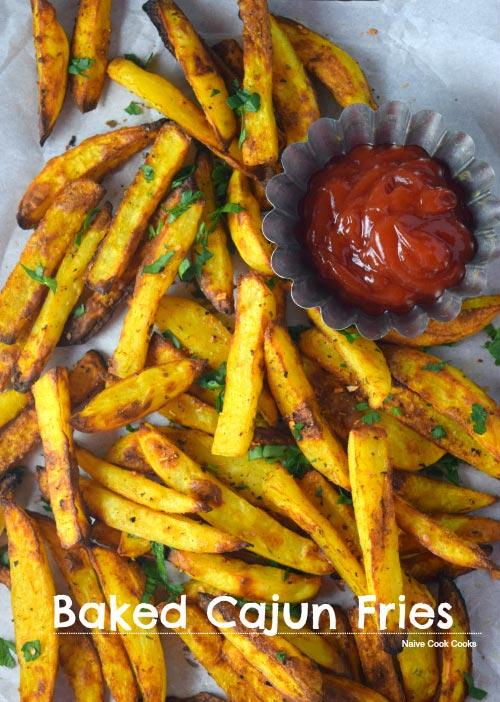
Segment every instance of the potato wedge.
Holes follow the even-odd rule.
[[[30,331],[29,326],[26,326],[13,344],[5,344],[0,341],[0,391],[4,390],[10,381],[13,369],[25,343]]]
[[[242,208],[239,212],[229,212],[227,216],[228,227],[233,241],[241,257],[249,267],[263,274],[274,275],[270,264],[270,260],[273,249],[272,244],[266,240],[262,232],[262,220],[259,203],[251,191],[248,177],[236,169],[230,177],[227,193],[228,202],[234,203]]]
[[[468,690],[465,677],[466,674],[471,674],[472,668],[472,649],[467,647],[468,635],[470,628],[469,618],[463,598],[459,590],[452,581],[444,578],[440,580],[439,595],[439,601],[453,605],[451,610],[453,619],[452,628],[441,633],[441,641],[449,643],[441,651],[441,684],[439,696],[439,702],[464,702],[467,696]],[[461,642],[462,646],[453,645],[453,641]]]
[[[164,122],[163,119],[152,123],[131,127],[125,127],[90,137],[71,149],[49,160],[40,172],[29,185],[18,206],[17,219],[19,226],[25,230],[36,227],[53,201],[69,182],[85,178],[98,181],[122,164],[137,152],[145,148],[157,135]]]
[[[117,550],[118,554],[127,558],[136,559],[151,552],[151,541],[144,539],[128,533],[122,532],[121,535]]]
[[[58,662],[58,649],[57,636],[54,626],[54,606],[55,586],[45,550],[38,528],[31,518],[17,505],[5,495],[0,494],[0,505],[3,510],[7,534],[12,594],[12,606],[16,644],[16,652],[20,669],[20,702],[52,702]],[[36,617],[32,614],[35,609]]]
[[[33,31],[36,63],[38,76],[38,100],[40,143],[42,147],[52,131],[63,104],[66,92],[68,72],[69,48],[69,43],[63,28],[58,21],[54,7],[48,0],[31,0],[31,4],[33,16]]]
[[[94,647],[88,635],[82,632],[72,631],[71,635],[59,636],[59,655],[60,663],[66,675],[77,700],[81,702],[104,702],[104,686],[100,660]]]
[[[110,491],[91,480],[80,477],[80,484],[84,499],[91,515],[115,528],[151,541],[156,541],[172,548],[203,553],[218,553],[242,549],[246,546],[246,542],[212,527],[179,515],[168,515],[133,502]]]
[[[308,127],[321,116],[314,90],[307,75],[303,64],[297,55],[290,40],[275,18],[271,15],[269,19],[272,39],[273,89],[273,96],[282,127],[285,133],[287,145],[293,143],[307,140]]]
[[[318,632],[321,637],[326,639],[330,644],[344,660],[348,667],[349,673],[345,674],[347,678],[351,678],[359,683],[363,679],[360,660],[354,637],[350,624],[348,614],[343,608],[338,605],[332,605],[335,613],[336,627],[335,631],[330,630],[330,617],[326,611],[320,614],[318,624]]]
[[[158,484],[140,474],[122,469],[95,456],[90,452],[82,447],[76,447],[76,456],[78,463],[83,470],[95,480],[108,489],[132,501],[146,506],[152,509],[172,514],[182,514],[206,511],[210,508],[199,500]]]
[[[109,228],[107,235],[94,260],[88,274],[87,281],[91,288],[102,293],[108,292],[124,272],[131,261],[149,221],[171,183],[173,177],[181,166],[190,144],[190,139],[175,125],[167,123],[160,130],[143,165],[139,170],[132,183],[127,190]]]
[[[215,408],[188,394],[184,393],[169,401],[158,410],[160,414],[175,423],[182,426],[200,430],[209,434],[214,435],[216,429],[219,415]]]
[[[336,438],[330,431],[321,413],[313,390],[303,370],[297,351],[286,330],[277,324],[270,324],[266,332],[264,347],[268,381],[281,413],[289,425],[298,446],[309,461],[313,461],[316,469],[337,485],[349,489],[347,458],[344,450]]]
[[[13,389],[9,389],[0,394],[0,428],[6,425],[16,417],[28,406],[34,402],[31,393],[21,393]]]
[[[115,429],[137,420],[159,409],[169,399],[182,393],[192,384],[203,368],[204,362],[195,359],[181,361],[177,363],[169,363],[147,369],[123,379],[108,387],[92,399],[81,411],[74,414],[71,420],[72,426],[79,431],[90,433]]]
[[[103,194],[102,187],[89,180],[80,180],[68,184],[55,199],[39,226],[31,236],[24,248],[17,263],[0,293],[0,341],[7,344],[14,343],[22,331],[34,317],[39,309],[48,290],[47,284],[40,283],[41,276],[52,277],[70,244],[83,225],[86,213],[97,205]],[[26,269],[31,271],[32,278]]]
[[[71,51],[72,61],[76,58],[87,58],[90,65],[82,72],[72,73],[70,77],[70,88],[73,99],[80,111],[84,113],[95,109],[99,101],[105,79],[111,29],[111,0],[84,0],[80,3],[71,43]]]
[[[274,166],[278,159],[278,140],[276,122],[273,109],[272,93],[273,85],[273,63],[271,30],[266,0],[238,0],[239,14],[243,24],[242,30],[244,71],[243,88],[251,96],[255,94],[259,95],[259,105],[250,110],[245,102],[242,111],[242,134],[240,140],[244,137],[241,147],[244,164],[251,166]]]
[[[322,319],[319,308],[308,310],[309,316],[317,328],[325,334],[335,346],[338,352],[356,375],[361,386],[368,399],[371,408],[376,409],[380,407],[391,391],[391,373],[383,355],[375,342],[361,337],[357,332],[346,330],[336,331],[329,328]]]
[[[44,452],[49,498],[56,523],[57,532],[63,548],[73,548],[85,542],[89,535],[89,522],[78,486],[78,469],[72,431],[69,423],[71,408],[68,373],[65,368],[57,367],[49,370],[34,386],[33,390],[38,424]]]
[[[240,83],[242,82],[244,69],[243,62],[243,51],[237,40],[232,38],[228,38],[220,41],[211,47],[213,53],[219,70],[226,80],[226,84],[231,85],[236,79]]]
[[[228,93],[226,86],[215,65],[210,52],[192,25],[177,4],[171,0],[150,0],[144,4],[143,8],[155,26],[167,48],[175,54],[194,93],[204,112],[205,116],[215,133],[223,150],[230,145],[236,135],[237,127],[235,115],[227,103]]]
[[[361,69],[355,60],[347,53],[324,37],[291,19],[283,17],[276,17],[278,23],[286,33],[299,57],[306,67],[329,89],[340,106],[345,107],[353,103],[362,103],[376,109],[376,104],[371,94],[371,90]]]
[[[339,351],[336,343],[331,339],[317,327],[311,327],[301,333],[298,344],[301,351],[306,357],[314,361],[323,369],[333,375],[340,386],[346,386],[355,387],[359,386],[359,380],[358,376],[350,366],[345,362],[344,357]]]
[[[166,697],[167,677],[163,650],[156,626],[148,627],[148,635],[145,635],[144,629],[138,626],[133,615],[133,609],[139,605],[144,591],[145,579],[144,575],[136,565],[129,562],[113,551],[94,545],[90,551],[92,563],[97,573],[103,591],[109,604],[110,596],[115,596],[117,607],[129,605],[121,616],[129,628],[124,628],[118,619],[117,626],[137,681],[144,702],[158,702]]]
[[[453,513],[462,514],[495,504],[499,498],[495,495],[478,491],[459,485],[454,485],[448,482],[437,480],[418,474],[409,474],[396,471],[394,475],[394,486],[400,496],[419,510],[429,514],[447,511]]]
[[[125,58],[115,58],[109,63],[107,71],[110,78],[135,94],[161,113],[178,124],[188,134],[198,140],[234,168],[241,169],[252,175],[243,163],[239,149],[235,141],[225,150],[221,149],[217,138],[201,110],[193,103],[175,86],[163,77],[145,70]]]
[[[56,289],[54,293],[47,296],[18,358],[14,369],[13,380],[13,387],[21,392],[26,392],[40,375],[57,343],[62,333],[67,319],[83,289],[87,267],[107,230],[111,215],[111,205],[106,202],[93,223],[85,233],[83,225],[82,233],[64,256],[55,277]]]
[[[324,688],[324,702],[344,702],[348,700],[351,702],[388,702],[388,698],[371,688],[364,685],[357,681],[354,681],[342,676],[336,675],[331,673],[323,674]]]
[[[172,551],[169,555],[170,562],[192,578],[205,582],[212,587],[253,602],[272,602],[273,594],[278,594],[281,602],[302,602],[315,597],[319,590],[321,583],[320,578],[290,573],[283,569],[259,564],[251,564],[235,558],[227,558],[223,556],[196,554],[180,551]]]
[[[481,544],[493,543],[500,540],[500,522],[495,519],[473,515],[439,514],[433,514],[433,520],[452,531],[458,535],[476,543]]]
[[[230,456],[241,456],[248,452],[253,436],[258,403],[264,380],[264,333],[268,323],[272,321],[277,313],[274,296],[261,278],[251,272],[240,279],[238,285],[238,296],[235,329],[229,349],[223,407],[219,417],[212,448],[214,454]]]
[[[117,550],[119,545],[122,532],[113,528],[98,520],[95,520],[91,526],[91,539],[96,543],[104,545],[113,549],[113,550]]]

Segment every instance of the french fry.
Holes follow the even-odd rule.
[[[208,506],[194,498],[158,484],[139,474],[122,469],[95,456],[90,452],[82,447],[77,447],[76,456],[78,463],[85,472],[102,485],[112,491],[132,501],[146,506],[152,509],[172,514],[181,514],[201,512],[208,510]]]
[[[311,599],[317,595],[321,583],[320,578],[290,573],[283,569],[259,564],[251,564],[235,558],[227,558],[223,556],[196,554],[180,551],[172,551],[169,556],[170,562],[191,577],[200,580],[217,589],[251,601],[260,602],[272,602],[273,595],[278,594],[281,602],[301,602]]]
[[[32,404],[33,400],[31,393],[21,393],[13,389],[9,389],[0,394],[0,428],[6,425],[16,417],[27,407]]]
[[[175,174],[181,166],[190,144],[190,139],[175,125],[167,123],[160,130],[143,165],[139,170],[124,196],[111,223],[106,237],[98,252],[88,273],[87,281],[90,287],[102,293],[108,292],[125,271],[133,256],[150,219],[168,188]]]
[[[498,500],[497,496],[487,493],[477,491],[467,487],[433,479],[419,474],[413,474],[394,472],[394,483],[396,490],[400,496],[419,510],[429,514],[447,511],[453,513],[465,513],[495,504]]]
[[[324,333],[331,341],[335,348],[355,374],[367,397],[371,408],[376,409],[380,407],[391,391],[391,373],[382,353],[375,342],[362,337],[356,332],[336,331],[329,328],[322,319],[319,308],[308,310],[309,316],[318,329]]]
[[[139,442],[134,432],[124,435],[115,441],[106,453],[105,458],[108,462],[136,471],[146,474],[154,475],[154,471],[147,462],[140,448]]]
[[[327,612],[322,612],[319,617],[319,628],[318,633],[329,641],[331,645],[345,661],[348,665],[349,673],[345,676],[359,682],[363,679],[362,675],[360,659],[350,624],[348,614],[341,606],[333,604],[335,614],[336,628],[334,632],[330,628],[330,619]]]
[[[157,410],[168,400],[184,392],[194,381],[204,366],[203,362],[194,359],[181,361],[177,363],[169,363],[147,369],[119,381],[99,393],[79,412],[73,415],[71,422],[74,428],[82,432],[91,433],[119,428],[139,419]]]
[[[121,532],[119,543],[116,551],[122,556],[134,559],[147,554],[151,552],[151,541],[147,540],[125,532]]]
[[[146,579],[137,566],[127,561],[113,551],[95,545],[91,549],[91,559],[108,603],[112,594],[115,598],[117,607],[129,605],[121,616],[128,627],[123,627],[118,619],[117,626],[137,681],[142,698],[146,702],[157,702],[166,698],[167,676],[163,651],[156,626],[148,627],[148,635],[144,635],[144,629],[137,625],[133,610],[141,602]]]
[[[4,390],[10,381],[13,369],[20,354],[30,331],[29,326],[26,326],[24,330],[19,334],[15,342],[11,344],[5,344],[0,341],[0,390]]]
[[[111,32],[111,0],[85,0],[80,3],[71,43],[71,53],[72,59],[85,57],[88,61],[88,67],[81,73],[70,74],[70,88],[74,102],[83,113],[93,110],[97,106],[105,80],[110,36]]]
[[[462,702],[466,699],[468,691],[465,675],[472,672],[472,651],[467,645],[469,638],[468,633],[470,629],[469,617],[461,593],[452,581],[444,578],[440,580],[439,595],[440,602],[450,603],[453,623],[451,628],[441,633],[441,640],[444,646],[441,651],[441,683],[439,695],[439,702]],[[463,646],[458,646],[455,642],[460,642]]]
[[[322,682],[320,673],[311,661],[286,639],[280,635],[270,636],[254,631],[251,636],[247,636],[247,630],[239,620],[237,608],[227,602],[221,602],[212,607],[212,616],[215,621],[223,625],[220,629],[224,635],[252,664],[282,695],[291,700],[314,702],[322,702]],[[209,606],[210,598],[202,595],[202,602]],[[234,625],[229,628],[224,625],[234,621]]]
[[[453,579],[470,572],[474,569],[472,568],[459,566],[450,563],[426,551],[426,552],[403,558],[403,565],[406,573],[410,575],[417,580],[424,583],[431,583],[435,582],[441,577],[445,577]]]
[[[36,63],[38,75],[38,100],[40,143],[42,147],[52,131],[63,104],[66,92],[69,54],[69,43],[63,28],[57,20],[56,12],[49,0],[31,0],[33,19],[33,31]]]
[[[238,297],[235,330],[232,338],[228,356],[224,404],[219,417],[212,448],[214,454],[230,456],[242,456],[247,452],[252,440],[259,397],[261,393],[264,379],[264,332],[269,322],[274,319],[276,312],[275,300],[273,294],[261,279],[252,272],[241,278],[238,284]]]
[[[345,362],[344,357],[339,351],[336,343],[335,343],[317,327],[311,327],[300,334],[298,345],[301,351],[306,357],[314,361],[323,369],[334,376],[340,387],[341,386],[359,387],[359,378],[351,367]]]
[[[5,494],[0,494],[0,505],[3,510],[7,534],[12,594],[12,606],[16,644],[16,652],[20,669],[20,702],[51,702],[53,694],[58,662],[58,649],[57,636],[54,627],[54,604],[55,588],[46,553],[38,528],[29,516]],[[36,606],[36,618],[31,614]]]
[[[222,529],[247,542],[249,550],[289,567],[303,569],[303,561],[309,554],[310,542],[284,527],[264,511],[255,507],[228,488],[211,473],[202,469],[167,438],[145,424],[137,433],[142,451],[158,476],[167,484],[182,492],[197,495],[211,504],[213,510],[203,514],[203,519],[214,526]]]
[[[500,540],[500,522],[495,519],[473,515],[439,514],[433,514],[433,520],[457,534],[476,543],[482,544],[493,543]]]
[[[117,550],[119,545],[122,532],[111,527],[99,520],[95,520],[91,526],[90,534],[92,541],[110,547],[114,550]]]
[[[216,58],[216,62],[219,70],[226,80],[226,84],[233,84],[235,79],[240,83],[242,82],[244,69],[243,62],[243,51],[236,39],[231,38],[221,40],[211,47],[212,51]]]
[[[266,332],[265,339],[265,354],[268,382],[282,414],[291,429],[297,444],[308,460],[314,462],[314,467],[334,483],[348,489],[349,485],[347,458],[344,450],[338,441],[330,431],[321,413],[313,390],[303,370],[297,351],[286,330],[277,324],[270,324]]]
[[[321,116],[315,93],[304,68],[303,64],[297,55],[290,40],[275,18],[271,15],[269,19],[272,39],[273,89],[273,95],[275,103],[286,137],[287,145],[292,143],[306,140],[309,126]]]
[[[73,244],[64,257],[55,276],[56,286],[55,292],[47,296],[16,363],[13,376],[13,387],[24,393],[40,375],[60,337],[67,319],[83,289],[86,270],[99,244],[105,235],[111,215],[111,205],[106,203],[89,229]]]
[[[48,493],[54,515],[58,535],[63,548],[72,548],[83,543],[89,535],[89,523],[78,487],[78,465],[76,459],[72,432],[69,423],[71,408],[68,373],[66,369],[60,367],[51,369],[33,386],[33,392],[37,414],[38,425],[43,446],[47,476]]]
[[[283,17],[276,17],[278,23],[286,33],[299,57],[305,65],[331,92],[340,106],[345,107],[353,103],[362,103],[376,109],[376,104],[371,94],[370,88],[357,62],[347,53],[324,37],[291,19]]]
[[[102,187],[89,180],[79,180],[69,184],[58,194],[41,222],[26,244],[17,263],[0,293],[0,341],[7,344],[14,343],[22,331],[34,317],[39,309],[48,290],[47,286],[30,277],[26,269],[50,278],[58,267],[70,243],[83,225],[86,213],[97,205],[103,193]]]
[[[186,256],[191,245],[195,239],[204,204],[202,200],[198,200],[176,219],[171,223],[167,220],[158,234],[152,241],[143,259],[142,266],[137,275],[134,290],[122,328],[119,343],[110,361],[110,372],[118,377],[124,378],[143,369],[146,360],[150,330],[154,320],[159,303],[175,279],[179,266]],[[168,202],[173,207],[178,206],[182,196],[180,192]]]
[[[87,478],[80,478],[80,486],[89,511],[96,518],[115,528],[151,541],[156,541],[173,548],[204,553],[211,552],[218,553],[245,548],[246,542],[212,527],[179,515],[168,515],[135,503],[114,493]]]
[[[244,139],[242,143],[242,154],[244,163],[249,166],[267,166],[274,167],[278,159],[278,139],[272,99],[273,77],[273,63],[271,31],[266,0],[238,0],[239,13],[243,23],[242,37],[243,41],[244,67],[243,89],[251,96],[255,94],[259,95],[259,107],[250,111],[244,104],[242,115],[242,128]]]
[[[104,687],[100,661],[96,651],[89,637],[84,632],[71,631],[69,635],[59,636],[59,653],[60,663],[66,675],[77,700],[84,702],[104,702]]]
[[[215,408],[188,394],[184,393],[169,401],[158,410],[161,415],[181,426],[197,429],[212,435],[215,433],[219,416]]]
[[[54,560],[69,586],[73,598],[80,608],[87,603],[96,603],[105,602],[104,596],[96,574],[91,564],[88,551],[82,548],[71,550],[64,550],[59,542],[53,521],[47,517],[37,514],[36,519],[44,540],[47,544]],[[139,692],[120,636],[110,636],[106,632],[110,631],[110,614],[106,606],[104,616],[104,630],[94,627],[90,629],[90,634],[100,658],[103,676],[113,698],[117,702],[129,702],[139,698]],[[89,621],[95,622],[98,616],[96,611],[89,609],[86,616]]]
[[[237,125],[234,113],[226,102],[229,95],[224,81],[218,72],[210,52],[178,5],[171,0],[150,0],[142,7],[155,26],[167,48],[174,53],[204,112],[205,116],[215,133],[222,149],[230,145],[236,135]]]
[[[367,687],[359,682],[341,676],[328,673],[323,675],[324,687],[324,702],[344,702],[348,699],[352,702],[388,702],[388,698],[371,688]]]
[[[270,260],[273,249],[272,244],[266,240],[262,232],[262,220],[259,203],[251,191],[248,177],[236,169],[230,177],[227,193],[228,202],[238,205],[241,209],[237,212],[229,212],[227,216],[228,227],[233,241],[241,257],[250,268],[267,275],[274,275],[270,264]]]
[[[40,172],[29,185],[18,206],[17,220],[20,227],[27,229],[36,227],[47,210],[57,196],[70,181],[87,178],[98,182],[106,175],[118,167],[136,153],[146,147],[157,135],[165,120],[158,121],[133,127],[123,127],[110,132],[89,137],[76,146],[49,160]]]
[[[221,149],[217,138],[201,110],[185,96],[182,92],[166,79],[139,67],[131,61],[123,58],[115,58],[108,65],[107,71],[110,78],[135,94],[161,113],[178,124],[185,132],[201,142],[218,156],[228,162],[231,167],[243,170],[252,175],[243,163],[237,144],[233,141],[226,151]]]

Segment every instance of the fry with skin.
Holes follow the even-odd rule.
[[[241,84],[244,69],[243,64],[243,51],[236,39],[228,38],[220,41],[211,47],[213,53],[219,70],[224,77],[227,84],[232,84],[236,78]]]
[[[335,620],[336,630],[332,632],[330,626],[330,617],[328,612],[324,611],[319,615],[318,626],[318,632],[322,638],[326,638],[348,665],[349,673],[345,677],[352,678],[357,682],[361,682],[363,678],[359,656],[347,613],[343,608],[338,605],[332,605],[335,615]]]
[[[230,456],[242,456],[247,452],[252,440],[259,397],[261,393],[264,379],[264,333],[268,323],[274,319],[276,312],[275,300],[273,294],[261,279],[252,272],[241,278],[238,284],[238,294],[236,323],[228,354],[224,404],[219,417],[212,448],[214,454]]]
[[[90,65],[80,74],[71,74],[70,79],[70,88],[74,102],[83,113],[93,110],[97,106],[105,80],[111,29],[111,0],[81,0],[71,43],[71,57],[88,58]]]
[[[451,628],[441,633],[441,640],[448,643],[448,647],[444,647],[441,651],[441,685],[439,695],[439,702],[464,702],[467,696],[468,690],[464,674],[472,674],[472,651],[466,644],[469,639],[470,623],[464,600],[459,590],[451,580],[441,578],[439,589],[439,601],[451,604],[453,623]],[[457,646],[453,647],[452,641],[458,641],[465,644],[461,647]]]
[[[12,594],[12,605],[17,655],[20,671],[20,702],[52,702],[53,693],[58,663],[58,648],[57,637],[54,627],[54,604],[55,588],[46,553],[38,528],[29,516],[5,494],[0,494],[0,505],[3,510],[7,534]],[[33,617],[32,610],[36,606],[37,616]],[[36,592],[36,604],[32,600]]]
[[[31,0],[33,19],[33,31],[36,63],[38,76],[38,99],[40,146],[43,146],[52,131],[63,104],[66,92],[68,71],[69,49],[69,43],[63,28],[58,21],[54,7],[48,0]]]
[[[164,122],[163,119],[152,123],[131,127],[125,127],[87,138],[78,145],[49,160],[40,172],[29,185],[18,206],[17,219],[19,226],[25,230],[36,227],[55,198],[68,183],[75,180],[87,178],[98,181],[118,167],[136,153],[145,148],[157,135]]]
[[[37,415],[38,424],[44,452],[49,497],[56,524],[57,532],[63,548],[72,548],[83,543],[89,535],[89,523],[78,487],[78,469],[72,432],[69,422],[71,411],[68,371],[61,367],[50,369],[33,387],[33,393]]]
[[[111,205],[107,202],[98,214],[96,220],[82,236],[81,241],[73,244],[64,257],[55,276],[57,287],[55,293],[47,296],[25,343],[15,366],[13,378],[13,387],[24,393],[40,375],[60,337],[67,319],[83,289],[87,268],[99,244],[105,235],[111,216]]]
[[[29,326],[26,326],[22,332],[18,336],[15,342],[11,344],[5,344],[0,341],[0,391],[3,391],[9,383],[13,369],[21,353],[22,349],[30,331]]]
[[[70,183],[58,194],[39,225],[26,244],[17,263],[8,278],[0,294],[0,341],[7,344],[14,343],[23,329],[29,325],[39,310],[48,291],[48,287],[30,278],[23,267],[35,272],[40,265],[44,276],[51,277],[59,265],[70,243],[82,227],[87,212],[97,205],[104,192],[101,186],[89,180],[80,180]]]
[[[84,702],[104,702],[104,687],[100,661],[96,651],[88,635],[82,632],[72,631],[71,635],[59,637],[59,653],[60,663],[66,675],[77,700]]]
[[[156,27],[166,47],[173,53],[181,66],[192,89],[220,143],[221,148],[225,149],[233,141],[237,131],[237,125],[234,113],[227,104],[228,93],[224,80],[219,74],[210,52],[178,5],[171,0],[150,0],[144,4],[143,9]]]

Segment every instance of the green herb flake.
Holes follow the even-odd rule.
[[[195,171],[195,165],[193,164],[184,167],[179,170],[176,174],[171,184],[171,189],[174,189],[183,183],[191,176],[192,176]]]
[[[251,448],[248,453],[248,460],[262,459],[269,463],[280,462],[285,469],[294,477],[303,477],[310,467],[310,463],[296,445],[265,445]]]
[[[198,277],[202,276],[202,269],[205,263],[213,257],[213,253],[208,248],[208,238],[210,231],[206,229],[205,223],[202,223],[195,238],[195,243],[193,249],[193,259],[192,264],[187,258],[183,260],[179,267],[178,272],[180,280],[184,282],[192,282]]]
[[[188,210],[191,205],[202,197],[202,193],[198,191],[187,190],[182,193],[179,204],[176,205],[169,209],[165,210],[168,215],[167,223],[170,224],[177,220],[180,216]]]
[[[137,115],[142,114],[143,110],[139,103],[135,101],[131,101],[129,105],[123,109],[125,110],[124,111],[131,115]]]
[[[299,324],[300,325],[288,326],[288,332],[293,341],[298,342],[302,333],[313,327],[312,326]]]
[[[127,424],[126,423],[125,428],[129,433],[134,433],[138,431],[139,429],[139,427],[135,427],[131,424]]]
[[[475,686],[473,676],[465,671],[464,674],[464,679],[466,683],[468,690],[468,696],[474,699],[481,700],[485,698],[488,694],[488,692]]]
[[[8,545],[6,544],[1,547],[0,548],[0,565],[5,567],[10,569],[10,565],[8,551]]]
[[[210,94],[210,97],[213,97],[219,94],[220,94],[221,91],[217,89],[213,89]]]
[[[359,337],[360,339],[360,335],[358,332],[354,331],[351,329],[342,329],[344,330],[339,330],[339,333],[346,337],[347,341],[351,344],[355,342]]]
[[[76,307],[75,308],[73,312],[73,318],[76,319],[80,317],[85,313],[86,309],[85,305],[86,304],[82,303]]]
[[[41,495],[40,498],[40,502],[43,508],[46,512],[52,513],[52,509],[50,501],[43,495]]]
[[[216,371],[213,369],[205,372],[197,379],[196,384],[205,389],[215,391],[219,390],[216,400],[216,411],[221,413],[223,406],[226,378],[226,362],[223,362]]]
[[[437,363],[431,363],[427,364],[422,367],[422,370],[428,370],[436,373],[444,369],[445,367],[449,362],[450,361],[445,360]]]
[[[182,347],[181,343],[177,337],[175,336],[171,330],[165,330],[162,334],[163,337],[170,340],[176,349],[181,349]]]
[[[33,270],[29,269],[25,265],[21,263],[20,265],[29,277],[36,282],[45,285],[50,288],[54,295],[57,289],[57,281],[53,278],[43,275],[43,267],[41,264],[37,266],[37,268]]]
[[[146,70],[149,66],[153,57],[153,53],[150,53],[149,57],[145,61],[133,53],[125,53],[124,58],[131,61],[139,67]]]
[[[455,485],[459,486],[460,484],[458,469],[460,460],[450,454],[445,454],[436,462],[425,469],[425,473],[429,476],[443,479]]]
[[[350,493],[346,490],[340,487],[338,488],[339,492],[339,496],[337,500],[337,504],[342,504],[353,505],[352,497]]]
[[[141,165],[141,169],[143,173],[144,178],[147,182],[151,182],[153,181],[155,176],[154,169],[152,166],[145,164]]]
[[[355,408],[356,410],[361,411],[370,410],[370,407],[367,401],[361,401],[363,402],[356,403]]]
[[[73,75],[81,76],[85,78],[90,77],[84,71],[89,69],[95,62],[95,59],[88,58],[82,57],[71,57],[71,59],[68,68],[68,72]]]
[[[0,666],[9,668],[13,668],[16,666],[16,662],[11,653],[11,651],[15,651],[15,645],[8,641],[0,637]]]
[[[497,330],[492,324],[488,324],[484,330],[491,339],[484,344],[484,348],[490,353],[494,360],[496,366],[500,366],[500,326]]]
[[[290,569],[288,568],[284,571],[283,576],[283,581],[286,582],[289,580],[291,573]]]
[[[397,407],[392,407],[391,410],[392,414],[397,417],[402,415],[401,409]]]
[[[24,658],[26,662],[30,662],[36,660],[40,656],[41,652],[41,645],[39,640],[35,640],[24,643],[21,648]]]
[[[315,492],[315,496],[316,498],[321,499],[323,495],[323,490],[322,486],[318,486]]]
[[[80,246],[84,235],[88,230],[95,215],[96,215],[101,211],[102,207],[95,207],[88,212],[85,217],[83,224],[81,228],[77,233],[75,237],[75,242],[76,246]]]
[[[148,240],[151,240],[157,237],[162,229],[163,225],[162,221],[158,222],[156,229],[152,226],[154,225],[149,225],[148,232]]]
[[[241,129],[238,144],[240,148],[247,137],[247,134],[245,126],[245,113],[255,113],[260,109],[261,101],[259,93],[250,93],[245,89],[239,87],[239,82],[234,80],[233,87],[233,94],[226,99],[227,105],[239,115],[241,122]]]
[[[278,282],[278,279],[274,277],[272,277],[265,281],[265,283],[269,290],[273,290]]]
[[[292,431],[292,434],[296,441],[301,441],[303,437],[302,436],[301,431],[304,427],[304,423],[295,423],[291,431]]]
[[[437,440],[446,438],[447,435],[445,430],[444,429],[441,425],[437,425],[431,430],[431,434],[434,439]]]
[[[230,177],[231,177],[232,171],[231,167],[223,160],[217,160],[214,165],[211,174],[212,185],[213,185],[216,198],[218,202],[225,198]]]
[[[180,584],[172,583],[168,578],[165,563],[165,546],[160,543],[152,541],[151,544],[151,551],[156,560],[157,569],[160,582],[162,583],[169,593],[170,597],[169,601],[173,601],[176,597],[184,592],[184,587]]]
[[[486,422],[488,414],[484,407],[481,405],[473,402],[471,411],[470,420],[473,425],[473,429],[476,434],[482,435],[486,433]]]
[[[157,259],[157,260],[150,264],[143,267],[142,270],[143,273],[152,274],[158,274],[162,272],[169,261],[171,260],[174,255],[174,251],[168,251]]]
[[[369,425],[370,426],[380,421],[381,417],[378,411],[374,410],[370,410],[362,416],[361,420],[365,425]]]
[[[276,657],[279,661],[280,663],[285,664],[286,660],[286,651],[280,651],[276,652]]]

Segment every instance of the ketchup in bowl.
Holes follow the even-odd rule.
[[[387,311],[402,313],[409,311],[414,305],[435,302],[446,289],[458,284],[465,274],[465,265],[475,254],[476,242],[466,226],[470,219],[457,186],[453,184],[444,165],[430,157],[419,146],[363,145],[354,148],[350,153],[333,160],[310,178],[307,191],[300,205],[299,235],[322,283],[345,301],[358,306],[367,313],[375,315]]]

